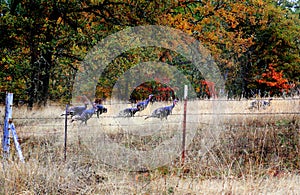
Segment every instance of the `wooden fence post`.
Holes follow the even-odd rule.
[[[9,128],[10,124],[12,121],[12,111],[13,97],[13,93],[6,93],[5,110],[5,117],[4,121],[3,138],[2,144],[3,152],[3,157],[4,159],[8,158],[9,154],[10,146],[10,140],[9,136],[10,136]]]
[[[22,154],[21,148],[18,141],[18,137],[16,132],[15,127],[13,123],[12,116],[13,97],[13,93],[7,93],[6,96],[5,118],[4,122],[3,139],[3,158],[5,159],[9,157],[10,143],[10,137],[9,139],[10,131],[11,129],[11,131],[16,149],[21,162],[24,162],[24,158]]]
[[[18,141],[18,137],[16,132],[15,127],[13,123],[11,123],[10,127],[13,137],[15,146],[18,153],[18,154],[20,161],[24,163],[25,162],[24,159],[21,149],[20,145]]]

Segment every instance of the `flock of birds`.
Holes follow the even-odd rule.
[[[92,108],[88,109],[87,110],[88,103],[85,103],[84,106],[77,106],[69,107],[66,111],[65,113],[61,114],[61,116],[66,115],[68,116],[69,114],[71,117],[71,122],[76,121],[80,121],[83,123],[87,124],[87,121],[96,113],[98,118],[102,113],[106,113],[108,109],[101,104],[94,103],[92,104]]]
[[[252,110],[257,109],[261,109],[259,108],[265,109],[270,106],[271,106],[271,102],[272,98],[267,99],[269,100],[260,100],[258,99],[254,100],[250,103],[250,107],[248,109]]]
[[[98,103],[94,103],[92,104],[92,108],[88,109],[87,110],[88,103],[85,103],[84,106],[77,106],[69,107],[66,112],[61,115],[62,116],[64,115],[71,116],[71,122],[76,121],[81,121],[81,123],[83,123],[87,124],[87,121],[95,114],[97,114],[98,119],[100,115],[108,112],[108,109],[103,105]],[[134,115],[138,112],[140,112],[146,109],[149,103],[154,96],[151,93],[146,100],[137,103],[135,107],[125,108],[126,109],[120,111],[119,113],[119,117],[134,117]],[[158,108],[153,111],[152,114],[146,117],[145,120],[152,117],[153,118],[159,118],[162,120],[163,118],[167,119],[167,117],[171,114],[173,109],[178,101],[178,100],[175,99],[172,104],[172,105],[161,107]]]
[[[94,103],[92,104],[92,108],[88,109],[87,110],[88,103],[85,103],[84,106],[77,106],[69,107],[66,112],[60,116],[66,115],[70,115],[71,117],[71,122],[76,121],[81,121],[81,123],[83,123],[87,124],[87,121],[95,114],[97,114],[98,119],[101,114],[109,112],[108,111],[108,109],[103,105],[98,103]],[[126,109],[120,111],[119,113],[119,117],[134,117],[134,115],[138,112],[140,112],[146,109],[149,103],[154,96],[151,93],[146,100],[137,103],[135,107],[125,108]],[[175,99],[172,104],[168,106],[160,107],[154,110],[151,115],[147,116],[146,116],[145,120],[149,118],[159,118],[162,120],[163,118],[167,119],[167,117],[171,114],[173,109],[178,101],[179,100]],[[260,109],[260,108],[265,109],[272,104],[271,103],[272,98],[271,98],[267,100],[255,100],[250,103],[250,107],[248,107],[249,110]]]

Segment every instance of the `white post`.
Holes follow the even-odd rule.
[[[188,86],[186,84],[184,87],[184,100],[186,100],[188,95]]]
[[[24,162],[24,158],[18,141],[18,137],[16,132],[15,127],[12,121],[12,115],[13,97],[13,93],[7,93],[6,100],[5,117],[3,135],[3,158],[5,159],[9,157],[10,143],[10,139],[9,137],[10,133],[10,129],[13,136],[15,146],[19,156],[21,162]]]
[[[10,136],[9,128],[10,124],[12,121],[12,113],[13,97],[13,93],[8,93],[6,94],[5,109],[5,117],[4,121],[3,138],[2,144],[3,150],[3,157],[4,159],[8,157],[9,155],[10,145],[10,141],[9,134]]]
[[[15,146],[18,153],[18,154],[20,161],[24,163],[25,162],[24,159],[21,149],[20,145],[18,141],[18,137],[16,132],[15,127],[13,123],[12,124],[11,122],[10,127],[13,137]]]

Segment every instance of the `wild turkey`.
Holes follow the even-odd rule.
[[[264,100],[261,100],[261,107],[263,107],[263,109],[266,109],[267,106],[271,106],[271,102],[272,98],[269,98],[268,101]]]
[[[173,105],[157,108],[157,109],[153,111],[151,115],[146,117],[145,120],[152,117],[155,118],[160,118],[162,120],[164,118],[168,119],[167,118],[171,113],[172,115],[172,111],[178,101],[179,100],[174,100],[172,104]]]
[[[153,96],[151,93],[148,98],[144,101],[137,103],[136,107],[140,110],[137,111],[141,111],[145,109],[146,109],[146,108],[148,105],[150,101]]]
[[[250,107],[248,109],[254,110],[252,109],[258,109],[262,108],[265,109],[272,104],[271,103],[272,98],[270,98],[266,101],[267,100],[255,100],[250,103]]]
[[[87,124],[87,120],[89,120],[93,115],[94,114],[97,112],[97,108],[96,104],[93,104],[93,107],[84,111],[83,112],[80,116],[76,116],[75,118],[71,120],[71,122],[80,120],[82,125],[83,121],[86,125]]]
[[[250,103],[250,107],[247,108],[249,109],[255,109],[259,107],[259,100],[255,100],[251,102]]]
[[[105,107],[101,104],[96,104],[97,109],[96,114],[97,112],[97,118],[99,118],[99,116],[103,113],[107,113],[107,111],[108,111],[106,107]]]
[[[130,108],[127,108],[121,111],[120,110],[119,116],[124,117],[134,117],[135,113],[141,110],[138,109],[140,108],[134,107]]]
[[[80,116],[87,108],[88,103],[85,103],[84,106],[75,106],[69,107],[66,113],[61,114],[61,116],[65,115],[69,116],[67,115],[70,115],[72,120],[73,116],[78,115]]]

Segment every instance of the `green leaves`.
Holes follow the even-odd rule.
[[[0,63],[1,67],[0,78],[1,90],[15,92],[20,97],[30,99],[31,103],[46,103],[47,99],[69,101],[71,96],[74,79],[81,62],[85,59],[87,52],[101,40],[107,36],[130,26],[154,24],[170,26],[181,30],[199,40],[211,53],[227,81],[227,91],[235,96],[251,97],[251,89],[271,90],[257,81],[267,69],[269,64],[277,64],[276,70],[283,73],[282,77],[298,85],[300,78],[300,57],[299,53],[300,45],[299,39],[300,35],[299,2],[283,1],[276,2],[272,1],[209,1],[150,1],[141,0],[127,1],[79,1],[75,0],[65,1],[51,1],[37,0],[9,1],[1,1],[0,10],[0,35]],[[170,50],[168,56],[164,48],[137,48],[129,51],[116,58],[98,79],[97,95],[101,97],[109,97],[113,86],[121,75],[138,63],[156,60],[170,64],[185,74],[195,89],[199,91],[198,96],[205,96],[205,87],[202,83],[202,75],[195,72],[191,63],[180,64],[186,60]],[[44,58],[44,63],[40,61]]]

